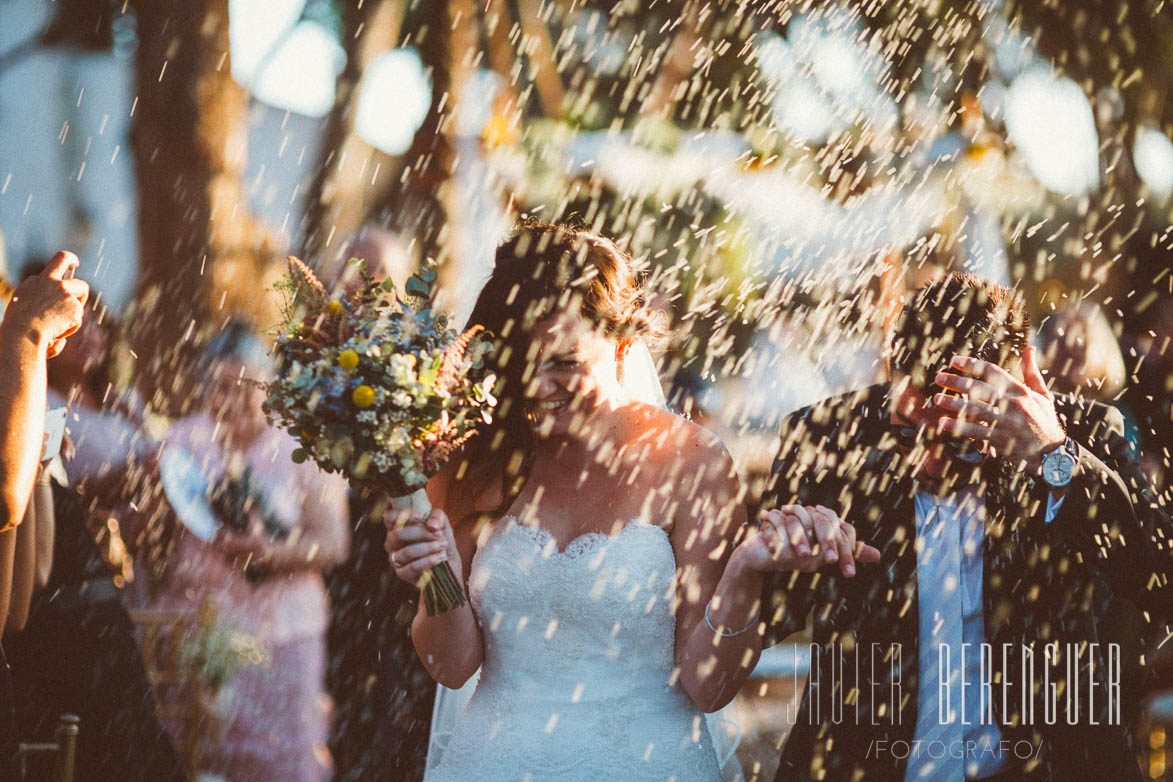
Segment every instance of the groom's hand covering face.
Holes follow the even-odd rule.
[[[1066,436],[1055,409],[1054,400],[1038,367],[1034,348],[1028,346],[1023,357],[1021,379],[994,363],[966,356],[954,356],[949,371],[938,372],[935,377],[936,384],[959,395],[937,392],[931,400],[936,410],[940,411],[936,425],[939,431],[953,437],[964,438],[992,449],[995,455],[1017,464],[1036,466],[1043,453],[1062,444]]]

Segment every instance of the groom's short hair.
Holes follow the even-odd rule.
[[[938,390],[933,380],[937,372],[948,367],[954,354],[968,355],[1009,368],[1021,358],[1029,339],[1030,319],[1024,301],[1017,292],[1005,286],[970,274],[953,272],[918,289],[899,315],[890,345],[889,366],[891,378],[908,377],[913,388],[927,394]]]

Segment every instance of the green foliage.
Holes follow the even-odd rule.
[[[180,647],[180,662],[183,667],[194,672],[195,677],[201,685],[212,692],[216,692],[231,682],[244,667],[251,665],[267,666],[271,660],[268,650],[258,639],[232,626],[213,622]]]

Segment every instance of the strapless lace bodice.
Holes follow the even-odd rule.
[[[548,532],[507,518],[498,522],[473,560],[469,586],[471,604],[480,623],[484,642],[484,660],[479,684],[430,780],[645,780],[710,781],[721,778],[704,718],[673,680],[675,619],[672,610],[675,562],[668,536],[661,528],[636,519],[614,536],[592,533],[576,538],[561,552]]]

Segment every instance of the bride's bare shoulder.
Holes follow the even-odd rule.
[[[643,450],[649,455],[665,456],[685,464],[724,465],[732,463],[727,450],[719,437],[706,428],[667,409],[641,403],[634,403],[628,407],[634,442],[643,446]]]
[[[674,539],[684,540],[695,530],[701,530],[702,537],[719,530],[722,535],[733,535],[737,523],[710,526],[713,518],[723,522],[740,522],[744,513],[737,510],[743,499],[743,490],[734,461],[720,438],[704,427],[669,411],[658,408],[632,411],[639,428],[635,441],[645,446],[635,452],[641,470],[666,493],[665,499],[671,533]]]

